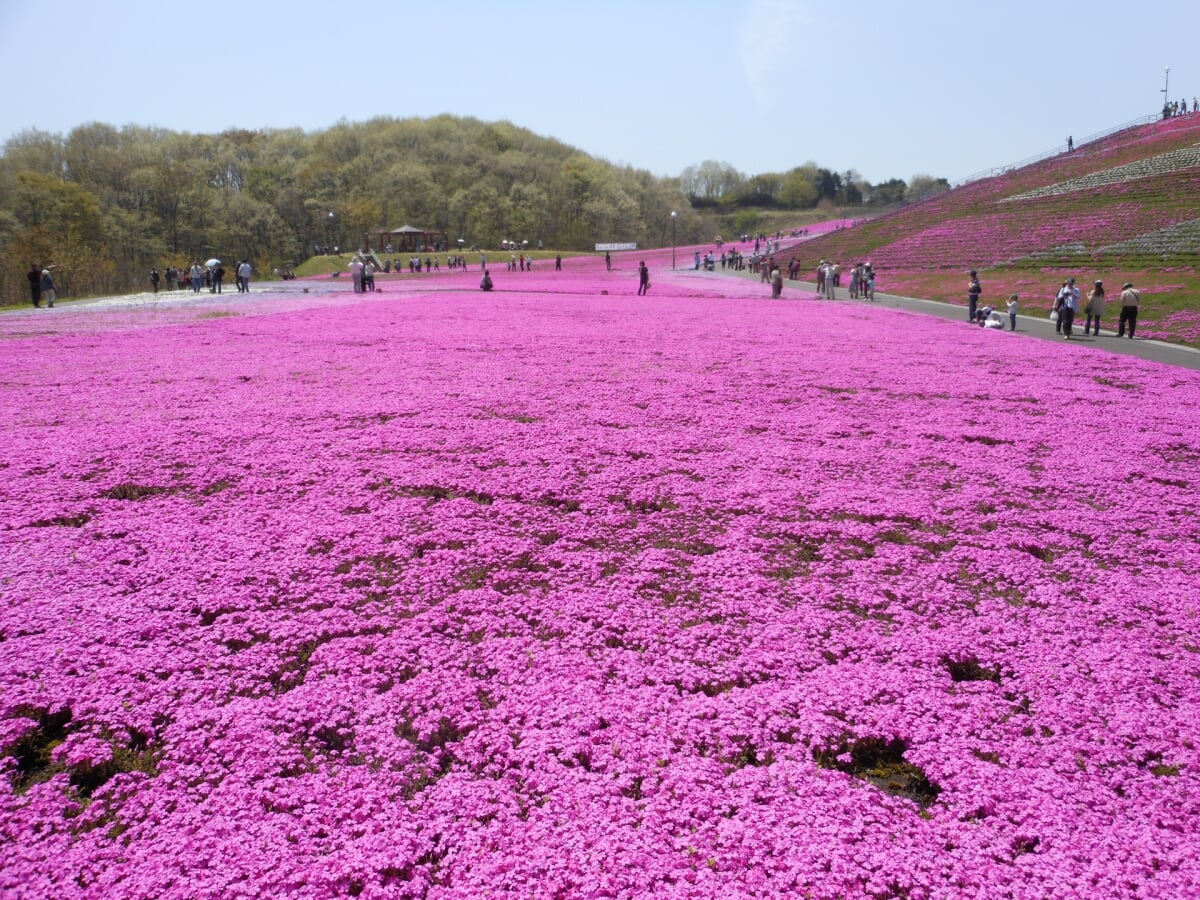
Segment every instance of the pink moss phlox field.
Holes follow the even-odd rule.
[[[101,310],[5,319],[2,490],[0,894],[21,897],[868,897],[1185,897],[1200,894],[1200,690],[1197,375],[1128,358],[896,312],[818,303],[789,287],[779,303],[754,281],[669,273],[670,252],[654,253],[650,297],[635,297],[637,259],[568,261],[568,272],[496,273],[496,293],[473,291],[479,272],[382,281],[383,292],[358,298],[331,288],[146,310]]]

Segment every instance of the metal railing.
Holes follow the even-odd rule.
[[[1068,148],[1065,143],[1052,149],[1008,165],[986,169],[952,182],[947,190],[934,190],[913,198],[904,200],[863,217],[863,221],[876,221],[912,207],[925,201],[930,200],[979,180],[997,176],[1061,155]],[[1150,114],[1087,136],[1074,144],[1076,149],[1133,127],[1152,123],[1162,119],[1161,114]]]
[[[957,188],[978,180],[1004,174],[1060,155],[1067,150],[1066,142],[1051,149],[1009,165],[982,170],[951,183],[951,188]],[[1073,145],[1078,149],[1088,144],[1102,139],[1127,129],[1161,120],[1161,114],[1150,114],[1085,137]]]

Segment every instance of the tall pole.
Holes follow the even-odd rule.
[[[1169,95],[1168,91],[1169,85],[1169,73],[1170,69],[1169,66],[1165,68],[1165,78],[1164,89],[1162,89],[1164,96],[1163,112],[1165,117],[1169,104]]]
[[[675,254],[676,246],[676,224],[677,214],[674,210],[671,212],[672,232],[672,269],[674,272],[676,265],[676,258]]]

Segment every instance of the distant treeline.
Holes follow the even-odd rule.
[[[377,119],[362,123],[341,123],[315,134],[296,129],[193,134],[142,127],[88,123],[65,136],[30,130],[7,141],[0,157],[0,288],[6,303],[22,298],[29,264],[54,265],[60,292],[74,295],[115,292],[145,287],[149,268],[181,265],[195,258],[249,259],[258,271],[300,263],[319,246],[359,247],[364,234],[408,224],[462,238],[467,246],[497,247],[501,240],[524,240],[563,250],[588,250],[603,240],[663,246],[672,240],[671,211],[677,211],[674,237],[681,244],[707,241],[720,229],[736,234],[755,229],[755,209],[804,210],[821,205],[882,207],[943,182],[923,176],[871,186],[852,171],[839,174],[808,163],[787,173],[744,176],[725,163],[705,162],[672,179],[598,160],[574,148],[505,122],[485,123],[472,118],[441,116],[429,119]]]

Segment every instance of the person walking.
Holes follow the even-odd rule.
[[[30,285],[31,299],[32,305],[36,308],[40,308],[41,290],[41,269],[36,264],[32,264],[26,275]]]
[[[968,321],[973,323],[976,319],[978,302],[982,289],[975,269],[969,272],[969,281],[967,290],[968,298]]]
[[[1140,292],[1135,289],[1132,283],[1126,282],[1123,287],[1120,297],[1121,306],[1118,331],[1118,337],[1124,337],[1127,324],[1130,339],[1133,339],[1136,326],[1140,301]]]
[[[772,290],[771,295],[772,299],[778,299],[781,297],[783,285],[783,275],[781,269],[776,265],[771,272],[771,280]]]
[[[49,269],[43,269],[40,274],[40,289],[41,297],[47,301],[47,305],[50,309],[54,307],[56,296],[55,286]]]
[[[650,285],[648,268],[644,260],[639,263],[639,285],[637,293],[640,296],[645,295],[648,291]]]
[[[1105,308],[1105,290],[1101,280],[1095,280],[1093,289],[1089,291],[1086,309],[1085,336],[1087,336],[1094,323],[1094,335],[1098,337],[1100,320]]]

